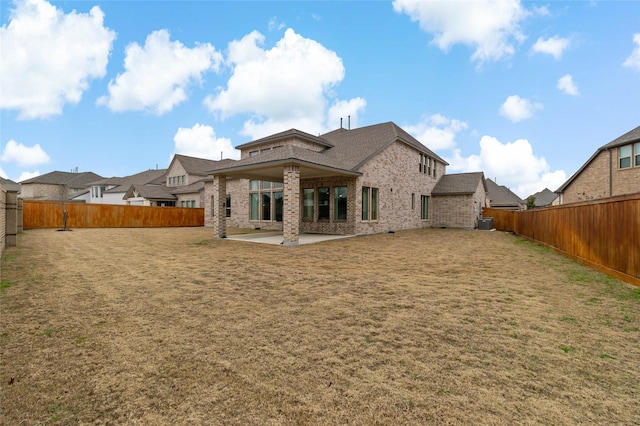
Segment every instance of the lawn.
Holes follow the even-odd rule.
[[[246,425],[313,424],[505,424],[640,424],[640,289],[617,281],[508,233],[433,229],[353,238],[295,247],[286,247],[216,239],[209,228],[174,228],[166,229],[77,229],[69,233],[34,229],[19,236],[18,245],[3,252],[0,291],[0,424],[203,424]]]

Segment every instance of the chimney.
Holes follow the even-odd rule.
[[[348,115],[348,130],[350,130],[350,115]]]
[[[344,128],[343,127],[343,119],[341,116],[340,121],[340,129]]]

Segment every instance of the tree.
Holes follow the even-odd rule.
[[[526,202],[527,211],[529,209],[533,209],[536,207],[535,203],[535,199],[536,199],[534,195],[530,195],[532,196],[527,197]]]

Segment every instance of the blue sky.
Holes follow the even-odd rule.
[[[130,175],[151,168],[166,168],[175,153],[214,159],[239,157],[235,146],[291,127],[317,135],[335,129],[350,116],[352,128],[393,120],[450,163],[447,173],[480,171],[524,197],[547,187],[554,191],[600,147],[640,124],[640,1],[520,1],[516,0],[436,1],[278,1],[68,1],[20,0],[0,3],[0,175],[18,181],[55,170],[93,171],[105,177]]]

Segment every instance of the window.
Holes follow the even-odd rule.
[[[362,187],[362,217],[361,217],[363,221],[368,221],[369,219],[369,198],[370,188],[368,187]]]
[[[196,207],[196,202],[195,200],[191,200],[191,207],[194,208]]]
[[[635,162],[635,166],[640,166],[640,142],[634,144]]]
[[[362,220],[366,221],[370,220],[375,222],[378,218],[378,189],[376,188],[362,187]]]
[[[330,191],[328,187],[318,187],[318,220],[330,220]]]
[[[423,160],[423,155],[424,154],[420,153],[419,160],[419,172],[423,173],[422,172]]]
[[[347,187],[334,187],[334,220],[347,220]]]
[[[254,157],[259,155],[259,151],[252,151],[249,153],[250,157]]]
[[[259,220],[259,194],[257,193],[251,193],[250,196],[250,220]]]
[[[436,177],[436,163],[434,159],[433,164],[433,177]]]
[[[431,165],[432,159],[429,157],[427,160],[427,165],[428,169],[427,174],[430,175],[431,175]]]
[[[314,216],[314,188],[304,188],[303,191],[303,220],[313,220]]]
[[[627,145],[619,148],[619,167],[620,169],[624,168],[628,168],[631,167],[632,146],[631,145]]]
[[[412,193],[411,196],[411,209],[414,210],[415,208],[415,193]]]
[[[225,205],[225,211],[226,217],[231,217],[231,195],[227,194],[226,196]],[[212,199],[213,201],[213,197],[212,195]]]
[[[284,202],[283,191],[274,189],[283,187],[283,183],[274,183],[267,181],[251,180],[249,185],[250,193],[250,220],[257,221],[282,221],[283,217],[283,208]],[[228,214],[230,215],[230,206]]]
[[[425,195],[421,196],[421,220],[428,220],[429,218],[429,196],[423,196]]]

